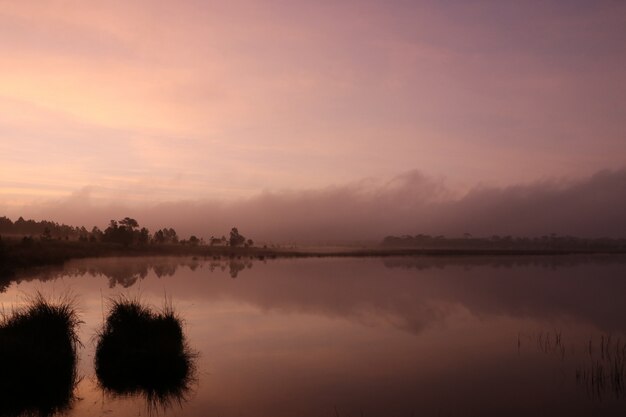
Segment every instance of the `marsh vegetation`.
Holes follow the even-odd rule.
[[[577,344],[565,340],[560,330],[553,330],[530,335],[518,335],[517,345],[519,354],[523,345],[535,344],[538,352],[557,358],[559,364],[573,368],[573,373],[577,386],[583,389],[592,400],[599,401],[608,396],[612,396],[617,400],[626,398],[626,388],[625,384],[626,372],[626,346],[623,342],[621,337],[608,334],[602,334],[598,336],[589,338],[585,343]],[[571,373],[572,369],[562,369],[565,374]]]
[[[80,344],[77,334],[77,327],[81,323],[74,304],[70,297],[56,301],[48,300],[39,293],[29,301],[27,306],[2,316],[0,323],[0,368],[2,377],[0,379],[0,416],[18,416],[23,415],[48,416],[69,408],[74,400],[74,389],[77,383],[77,349]]]
[[[141,395],[145,397],[149,410],[165,409],[174,404],[182,404],[191,389],[195,373],[194,354],[186,343],[181,319],[169,304],[160,311],[155,311],[138,300],[121,297],[112,300],[109,313],[98,337],[95,356],[95,369],[98,380],[102,388],[109,393],[122,396]]]

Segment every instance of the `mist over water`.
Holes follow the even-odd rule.
[[[379,242],[385,235],[424,234],[459,236],[466,232],[476,236],[506,235],[525,236],[539,236],[553,233],[586,237],[622,237],[626,235],[626,222],[622,221],[626,208],[626,169],[599,172],[591,177],[575,180],[549,180],[500,188],[478,186],[461,195],[448,189],[444,181],[433,179],[417,171],[410,171],[385,182],[370,180],[318,189],[260,193],[249,198],[235,201],[206,200],[165,202],[157,204],[130,205],[122,201],[94,201],[95,189],[86,188],[65,199],[38,204],[7,208],[8,215],[48,219],[73,225],[106,225],[108,220],[130,216],[153,230],[166,226],[174,227],[181,235],[222,236],[235,225],[246,235],[258,241],[313,243]]]

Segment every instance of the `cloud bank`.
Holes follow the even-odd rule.
[[[390,234],[440,234],[458,236],[466,232],[478,236],[503,235],[534,236],[552,233],[591,237],[626,237],[626,169],[599,172],[590,177],[576,180],[551,180],[499,188],[478,186],[461,195],[452,193],[442,180],[434,179],[417,171],[406,172],[388,181],[367,180],[324,188],[297,191],[265,192],[234,201],[209,200],[181,201],[140,206],[118,201],[105,204],[93,202],[91,189],[85,188],[62,200],[5,209],[9,216],[15,218],[20,215],[37,219],[49,219],[73,225],[105,226],[109,220],[129,216],[153,230],[165,226],[172,226],[183,236],[194,234],[205,237],[225,234],[235,225],[242,233],[258,241],[315,243],[375,242]]]

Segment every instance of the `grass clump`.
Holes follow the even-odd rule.
[[[145,396],[149,408],[153,409],[158,406],[166,408],[176,401],[180,406],[190,390],[194,372],[194,355],[187,346],[183,332],[181,319],[176,315],[170,306],[157,313],[137,300],[120,298],[112,301],[110,312],[98,337],[95,359],[96,374],[102,387],[108,392],[119,395],[128,395],[141,394]]]
[[[77,381],[76,365],[77,361],[77,348],[80,344],[76,331],[80,321],[73,300],[67,297],[55,302],[49,301],[39,293],[31,299],[26,307],[9,314],[3,314],[0,321],[0,416],[18,416],[22,415],[47,416],[70,408],[74,395],[74,391]]]

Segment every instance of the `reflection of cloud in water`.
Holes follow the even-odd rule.
[[[449,266],[450,272],[440,270],[445,279],[435,284],[438,292],[448,299],[455,300],[477,315],[507,315],[517,317],[557,318],[567,317],[589,321],[606,330],[622,330],[626,328],[622,318],[626,312],[626,306],[618,295],[626,292],[626,282],[622,279],[626,265],[626,257],[622,255],[587,255],[583,256],[553,256],[485,259],[473,258],[461,262],[457,260],[440,260],[429,265],[418,258],[386,262],[386,266],[400,266],[427,270],[433,266],[443,268]]]
[[[520,259],[452,258],[414,258],[423,269],[394,269],[381,266],[382,262],[377,259],[286,260],[263,268],[263,279],[246,279],[241,285],[233,286],[213,279],[203,283],[203,297],[213,299],[228,298],[240,300],[268,310],[321,314],[367,321],[385,319],[402,328],[417,334],[427,326],[438,323],[460,308],[478,316],[503,316],[557,319],[567,317],[591,322],[604,329],[625,329],[622,318],[626,313],[626,308],[620,295],[626,292],[626,282],[622,279],[626,264],[624,256],[605,256],[591,257],[563,256],[559,257],[532,257]],[[403,265],[410,265],[411,258],[401,258]],[[395,260],[385,258],[387,265]]]
[[[418,333],[428,326],[442,322],[455,311],[467,311],[478,316],[501,316],[547,318],[569,317],[590,322],[606,330],[626,328],[622,318],[626,313],[626,306],[619,295],[626,293],[626,282],[622,279],[626,265],[626,257],[617,255],[586,255],[582,256],[469,257],[443,257],[284,259],[265,262],[244,280],[198,279],[198,275],[219,271],[228,273],[232,277],[252,267],[253,260],[245,258],[200,259],[186,258],[115,258],[71,261],[66,267],[48,270],[27,278],[47,280],[63,276],[102,275],[108,277],[110,287],[118,285],[127,288],[146,278],[152,272],[159,278],[174,277],[166,284],[178,294],[193,298],[201,297],[201,302],[224,299],[238,300],[266,310],[320,314],[335,317],[346,317],[368,323],[384,320],[413,333]]]

